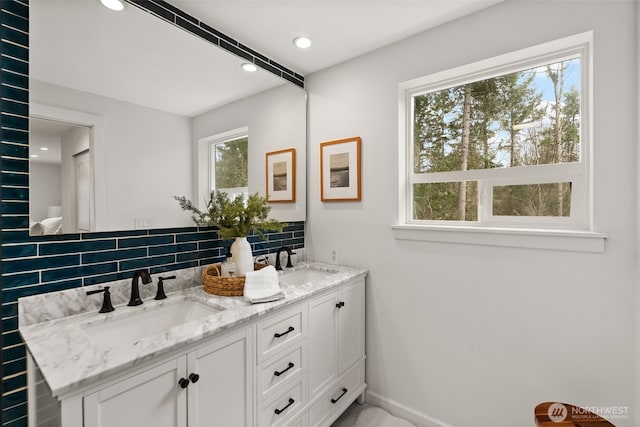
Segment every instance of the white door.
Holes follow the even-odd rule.
[[[148,370],[89,395],[84,398],[84,425],[90,427],[139,427],[143,426],[164,427],[187,427],[187,388],[182,388],[179,384],[180,379],[185,377],[186,371],[186,355]]]
[[[338,311],[338,375],[340,375],[364,356],[364,284],[360,282],[339,292],[338,303],[340,307]]]
[[[336,339],[337,325],[336,319],[337,315],[336,298],[337,294],[334,292],[325,296],[314,299],[309,304],[309,339],[308,343],[309,365],[309,382],[310,400],[312,400],[326,388],[337,376],[337,356]]]
[[[240,331],[219,339],[188,354],[188,376],[191,380],[188,390],[189,394],[188,403],[188,415],[189,427],[249,427],[253,425],[253,337],[252,328],[246,328]]]
[[[89,149],[74,156],[75,172],[76,200],[77,231],[83,232],[87,232],[91,230],[91,200],[92,196],[91,171]]]

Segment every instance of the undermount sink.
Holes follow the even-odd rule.
[[[279,277],[279,281],[286,284],[293,285],[297,285],[325,279],[329,277],[336,272],[306,268],[302,269],[284,273]]]
[[[84,332],[101,347],[109,348],[133,344],[140,339],[162,333],[174,327],[190,321],[204,318],[222,310],[193,300],[185,299],[147,310],[142,310],[117,318],[103,322],[86,325],[82,327]]]

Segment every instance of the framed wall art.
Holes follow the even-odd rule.
[[[295,148],[290,148],[266,153],[266,186],[267,202],[272,203],[291,203],[295,202],[296,190],[296,152]]]
[[[325,202],[338,201],[361,201],[361,137],[355,137],[333,141],[325,142],[320,144],[320,167],[321,201]]]

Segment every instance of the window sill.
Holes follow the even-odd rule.
[[[491,246],[554,250],[563,251],[597,253],[604,253],[605,249],[606,234],[598,232],[539,229],[497,228],[464,226],[416,225],[397,225],[392,227],[394,237],[399,240],[409,240]]]

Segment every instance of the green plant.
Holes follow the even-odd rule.
[[[266,200],[257,193],[249,195],[246,201],[242,195],[238,195],[234,199],[230,199],[226,192],[216,191],[211,193],[209,198],[206,202],[206,210],[202,211],[184,196],[174,196],[183,210],[192,212],[192,218],[197,226],[214,226],[219,228],[219,236],[224,240],[239,237],[246,237],[252,231],[262,239],[267,239],[262,231],[282,231],[287,224],[267,218],[270,208],[267,204]]]

